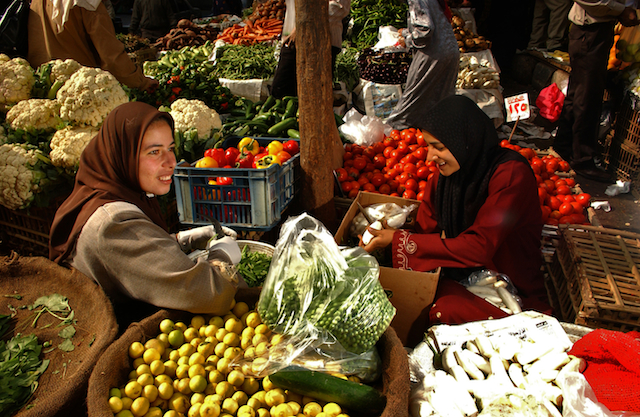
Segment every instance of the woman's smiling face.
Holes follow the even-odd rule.
[[[147,129],[143,137],[138,162],[138,177],[140,185],[143,191],[157,195],[163,195],[169,193],[172,183],[172,177],[176,164],[176,159],[174,151],[175,144],[170,126],[164,121],[158,121],[151,124]]]
[[[423,130],[421,131],[428,146],[428,152],[427,161],[434,161],[439,170],[441,175],[449,176],[456,172],[461,168],[457,160],[446,146],[428,132]]]

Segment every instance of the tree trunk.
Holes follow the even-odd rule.
[[[302,179],[302,205],[305,210],[320,221],[334,233],[338,226],[333,197],[334,192],[333,163],[336,146],[340,142],[333,112],[333,89],[331,60],[331,49],[328,16],[328,2],[324,0],[297,0],[296,5],[296,14],[297,86],[300,113],[299,117]]]

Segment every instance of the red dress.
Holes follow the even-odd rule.
[[[550,314],[551,310],[543,280],[541,246],[542,217],[535,178],[529,166],[519,161],[507,161],[497,167],[489,183],[487,199],[480,209],[472,226],[454,238],[442,239],[437,225],[434,200],[436,195],[437,177],[431,180],[423,201],[418,210],[416,232],[400,231],[394,234],[392,246],[393,267],[421,271],[429,271],[439,267],[464,268],[481,266],[506,275],[511,279],[524,303],[523,310],[531,309]],[[469,292],[460,284],[451,280],[441,279],[430,314],[431,324],[442,323],[454,324],[507,316],[503,311]]]

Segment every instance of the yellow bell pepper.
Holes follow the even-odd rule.
[[[237,148],[242,154],[244,149],[247,152],[249,152],[255,155],[259,152],[259,147],[260,147],[259,143],[255,139],[248,137],[243,137],[239,142]]]
[[[266,155],[258,160],[258,161],[254,163],[256,164],[256,168],[261,169],[265,169],[275,164],[281,165],[281,163],[280,158],[276,155]]]
[[[267,144],[268,154],[272,155],[276,155],[279,153],[278,152],[282,151],[284,146],[282,142],[275,140]]]

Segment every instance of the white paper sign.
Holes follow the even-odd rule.
[[[530,116],[530,110],[528,96],[527,92],[519,95],[509,97],[504,99],[506,112],[507,112],[507,122],[511,122],[520,119],[528,119]]]

